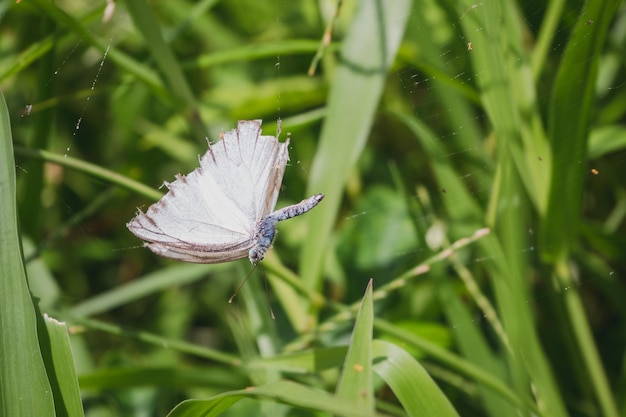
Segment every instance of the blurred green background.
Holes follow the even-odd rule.
[[[15,204],[3,187],[6,207],[16,206],[29,286],[42,313],[67,321],[85,416],[164,415],[179,402],[285,379],[333,392],[341,367],[316,367],[302,374],[270,360],[316,349],[355,345],[350,336],[356,304],[373,278],[374,315],[372,339],[385,339],[407,351],[425,368],[460,416],[495,416],[530,413],[548,416],[626,416],[626,290],[623,276],[626,271],[626,87],[626,6],[621,1],[432,1],[428,0],[270,1],[157,1],[93,2],[24,0],[0,2],[0,84],[8,107],[3,139],[14,146]],[[327,196],[311,213],[282,223],[273,248],[231,305],[227,301],[252,268],[248,260],[216,265],[188,265],[158,258],[124,227],[139,207],[145,209],[164,192],[160,185],[196,168],[210,141],[245,119],[264,119],[263,134],[274,134],[281,119],[283,137],[291,135],[290,155],[277,208],[317,193]],[[266,403],[248,400],[229,408],[229,415],[322,415],[324,409],[293,404],[267,409]],[[393,415],[413,415],[396,390],[375,379],[376,410]],[[6,311],[20,312],[15,296],[4,286],[0,297]],[[16,360],[7,353],[16,342],[4,328],[5,363]],[[20,253],[15,241],[2,240],[4,254]],[[410,393],[421,385],[410,379],[399,384]],[[2,280],[17,277],[5,261]],[[3,181],[10,185],[9,161],[7,152]],[[265,280],[276,319],[270,319]],[[3,215],[9,225],[15,217],[5,208]]]

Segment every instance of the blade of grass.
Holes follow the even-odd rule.
[[[608,125],[593,130],[590,133],[588,147],[588,156],[590,160],[598,158],[613,152],[623,151],[626,147],[626,127],[622,125]]]
[[[22,233],[27,236],[36,237],[40,235],[40,230],[43,217],[38,215],[42,211],[41,192],[44,180],[42,164],[30,161],[25,168],[29,175],[24,178],[20,191],[23,210],[22,215],[31,220],[24,223]],[[49,78],[54,69],[55,50],[53,47],[49,52],[42,56],[38,63],[38,86],[36,102],[41,102],[51,99],[54,93],[54,79]],[[35,114],[35,130],[28,146],[36,148],[47,148],[54,122],[54,110],[49,108],[40,111]],[[40,29],[44,33],[55,30],[53,21],[44,17]]]
[[[285,56],[301,54],[310,54],[315,52],[318,46],[318,42],[305,39],[293,39],[280,42],[273,42],[269,44],[258,44],[201,55],[191,61],[187,61],[182,64],[182,68],[202,68],[204,69],[233,62],[241,62],[250,61],[279,56],[283,57]],[[329,47],[330,51],[335,51],[339,45],[332,43]]]
[[[582,197],[583,178],[587,169],[584,163],[587,157],[587,144],[590,127],[590,118],[594,110],[595,100],[594,90],[599,62],[605,38],[616,7],[620,2],[613,0],[587,2],[587,6],[582,12],[576,27],[573,32],[561,62],[552,94],[549,112],[549,131],[554,159],[553,163],[549,205],[541,241],[545,260],[554,261],[567,258],[572,246],[576,242]]]
[[[187,36],[189,32],[194,30],[194,27],[201,26],[202,24],[201,18],[206,17],[211,15],[211,10],[215,5],[219,3],[219,0],[199,0],[201,1],[186,3],[187,2],[167,3],[162,3],[158,5],[162,14],[169,16],[171,20],[179,22],[176,27],[169,30],[163,35],[169,45],[181,36]]]
[[[127,365],[96,370],[92,372],[81,374],[79,378],[80,386],[86,390],[108,390],[131,389],[135,387],[155,386],[179,389],[183,387],[208,387],[236,389],[250,382],[243,368],[235,369],[230,366],[219,367],[212,364],[208,369],[194,364],[190,367],[178,365],[170,367],[164,366],[156,366],[150,362],[143,366],[132,367]]]
[[[338,382],[336,392],[338,398],[351,402],[355,409],[365,412],[374,412],[374,397],[372,364],[373,312],[373,301],[372,292],[373,280],[370,279],[359,309],[341,375]]]
[[[71,32],[67,32],[60,34],[55,31],[42,31],[43,34],[53,32],[53,34],[43,37],[40,41],[32,43],[15,57],[5,62],[0,68],[0,81],[4,81],[21,72],[38,60],[42,56],[47,53],[55,46],[63,43],[75,35]],[[86,25],[90,23],[101,16],[101,10],[96,9],[79,19],[80,24]],[[46,82],[50,77],[50,73],[48,73]]]
[[[55,312],[55,315],[65,318],[67,322],[74,324],[81,325],[87,328],[104,332],[126,338],[139,341],[161,347],[166,347],[170,349],[204,358],[233,366],[242,366],[241,358],[213,349],[211,349],[194,344],[166,338],[144,331],[136,331],[125,329],[119,326],[110,324],[97,320],[81,317],[72,316],[61,312]]]
[[[462,14],[460,19],[465,33],[473,40],[472,63],[480,90],[483,105],[494,131],[499,151],[505,151],[509,154],[529,197],[537,209],[541,212],[545,211],[547,194],[546,179],[549,175],[548,144],[544,134],[537,108],[534,83],[528,57],[524,54],[522,30],[515,8],[503,2],[474,4],[469,1],[465,1],[468,12]],[[495,208],[499,201],[498,187],[492,194],[490,216],[495,217]],[[537,156],[543,156],[543,163],[539,163]]]
[[[608,30],[620,1],[612,0],[587,2],[574,29],[558,71],[549,112],[550,130],[554,160],[548,210],[541,236],[542,254],[545,259],[555,263],[554,278],[556,287],[564,289],[572,288],[575,284],[575,274],[569,264],[569,257],[573,246],[577,241],[581,211],[583,183],[585,176],[590,123],[595,104],[594,92],[601,53]],[[563,291],[566,307],[590,381],[588,388],[594,391],[604,416],[617,417],[619,413],[591,331],[581,299],[576,291]]]
[[[433,165],[433,170],[440,185],[446,188],[446,198],[442,200],[448,208],[448,215],[468,227],[477,227],[482,224],[482,211],[476,201],[476,196],[468,192],[466,187],[461,180],[462,176],[456,171],[457,167],[452,164],[450,158],[442,158],[447,152],[442,144],[426,123],[414,117],[398,112],[391,113],[413,131],[428,154]],[[454,327],[458,342],[465,355],[474,363],[497,376],[498,380],[505,381],[505,376],[502,367],[495,356],[490,355],[486,346],[486,341],[481,342],[480,330],[473,331],[475,322],[461,312],[461,308],[453,298],[456,293],[448,290],[443,286],[439,285],[438,292],[450,321],[459,324]],[[485,406],[492,411],[493,415],[501,415],[508,414],[520,405],[510,400],[509,396],[493,390],[493,377],[483,380],[484,375],[474,372],[473,375],[484,395]],[[477,305],[482,306],[481,300],[482,294],[468,286],[469,293],[474,297]],[[459,274],[463,277],[463,272],[459,267],[456,255],[452,255],[452,261]],[[489,320],[497,333],[500,327],[496,316],[495,320]],[[483,308],[483,313],[489,318],[488,311]],[[508,399],[508,404],[502,401]],[[465,279],[466,286],[469,280]]]
[[[316,290],[320,290],[324,253],[330,241],[330,236],[338,211],[346,181],[366,143],[376,108],[382,92],[387,73],[402,39],[412,3],[404,0],[381,1],[377,0],[365,0],[359,2],[350,28],[341,48],[341,57],[328,99],[327,115],[321,135],[319,147],[311,171],[307,193],[324,192],[326,196],[324,203],[309,214],[310,230],[300,255],[301,275],[307,286]]]
[[[536,80],[540,75],[549,51],[552,45],[559,23],[561,15],[565,6],[565,0],[553,0],[548,2],[547,1],[547,6],[533,52],[532,61],[533,76]]]
[[[390,282],[378,288],[373,294],[374,300],[385,299],[391,291],[396,291],[406,286],[409,281],[414,280],[429,272],[432,264],[445,260],[453,253],[486,236],[490,233],[489,229],[479,229],[470,237],[466,238],[462,238],[453,243],[449,248],[442,252],[435,254],[414,267],[411,268]],[[315,332],[310,332],[301,336],[293,341],[285,347],[284,351],[296,351],[303,348],[313,342],[318,335],[324,332],[332,332],[337,326],[337,324],[353,318],[358,310],[360,303],[354,303],[348,306],[323,298],[319,295],[311,299],[315,303],[318,299],[323,302],[337,312],[332,316],[327,318],[325,322],[319,325]],[[293,285],[291,282],[286,281],[304,295],[310,294],[300,290],[300,286]]]
[[[443,272],[434,279],[438,289],[438,294],[449,321],[455,324],[452,330],[462,355],[467,358],[473,363],[478,365],[499,379],[506,380],[507,376],[506,361],[499,355],[491,350],[489,341],[486,337],[481,322],[477,322],[471,312],[466,306],[462,299],[463,295],[459,295],[451,280]],[[484,405],[491,416],[516,415],[517,409],[495,393],[479,382],[478,385]],[[458,269],[463,267],[458,260],[453,257],[452,261],[460,275],[464,274]],[[483,314],[487,314],[483,308]],[[464,272],[469,275],[469,271]]]
[[[410,354],[392,343],[379,340],[374,340],[373,345],[373,351],[375,358],[374,370],[390,387],[409,416],[430,416],[453,417],[458,416],[458,414],[448,399],[426,371]]]
[[[49,36],[40,41],[32,44],[13,59],[6,61],[0,68],[0,81],[4,81],[21,72],[26,68],[51,50],[52,50],[58,39],[52,36]]]
[[[18,229],[15,177],[12,140],[8,110],[2,93],[0,91],[0,196],[0,266],[0,416],[55,416],[54,402],[51,390],[38,341],[36,314],[28,288]]]
[[[538,164],[537,155],[546,155],[547,145],[540,129],[536,128],[534,96],[525,94],[525,90],[534,91],[529,64],[521,46],[520,18],[514,8],[503,2],[473,4],[467,0],[464,4],[468,11],[461,16],[462,25],[468,36],[472,36],[474,45],[472,59],[486,112],[493,128],[498,147],[498,164],[489,209],[489,224],[495,227],[495,233],[482,240],[479,244],[484,253],[495,260],[489,265],[501,316],[514,353],[508,357],[511,379],[515,389],[527,398],[531,395],[530,386],[549,415],[564,417],[567,413],[548,360],[539,340],[531,310],[525,300],[529,298],[527,275],[528,261],[521,255],[529,245],[524,213],[530,210],[529,200],[539,212],[544,212],[547,202],[548,159],[544,165]],[[523,85],[516,85],[510,80],[521,80]]]
[[[419,53],[408,62],[430,79],[437,88],[432,88],[432,92],[436,97],[438,107],[447,109],[440,117],[445,118],[447,126],[463,126],[462,134],[456,134],[444,141],[435,140],[447,148],[446,153],[453,152],[457,149],[471,149],[475,165],[471,168],[479,175],[483,176],[482,181],[490,181],[491,169],[484,169],[493,165],[487,152],[483,151],[483,134],[471,104],[480,105],[481,99],[479,91],[456,74],[450,72],[455,70],[456,66],[450,66],[447,58],[450,46],[446,43],[443,47],[437,36],[431,36],[443,27],[450,25],[450,21],[458,18],[454,15],[447,18],[446,8],[442,2],[418,1],[419,7],[423,12],[412,14],[411,19],[411,24],[407,26],[407,39],[419,46]],[[428,114],[418,114],[420,109],[415,109],[416,116],[426,119],[431,116]],[[463,49],[462,53],[467,57],[472,52]],[[442,159],[439,154],[436,159],[431,157],[432,162]]]
[[[55,163],[62,166],[76,170],[100,179],[111,184],[115,184],[155,201],[159,200],[163,194],[156,190],[117,173],[82,160],[42,150],[29,149],[16,147],[15,154],[26,157],[38,159],[49,162]]]
[[[413,333],[380,319],[375,319],[374,327],[377,331],[390,335],[408,345],[418,349],[462,376],[472,379],[515,408],[519,408],[524,404],[536,414],[541,415],[529,398],[522,399],[500,379],[471,362],[453,354],[444,348]],[[273,368],[283,372],[298,373],[312,373],[340,366],[346,354],[346,347],[335,347],[306,350],[293,353],[281,354],[274,357],[254,360],[246,365],[252,368]]]
[[[253,369],[259,368],[276,369],[282,372],[297,373],[311,373],[318,372],[332,368],[340,367],[345,360],[348,347],[340,346],[326,348],[316,348],[289,354],[282,354],[267,358],[260,358],[246,363],[246,367]]]
[[[114,288],[75,305],[71,308],[71,313],[76,316],[92,316],[132,302],[144,297],[174,286],[179,286],[195,282],[206,277],[210,273],[219,273],[220,265],[208,265],[180,264],[167,268],[163,268],[131,282]]]
[[[173,91],[178,102],[183,103],[190,116],[188,119],[193,130],[195,139],[203,142],[208,135],[207,131],[200,116],[195,97],[191,88],[184,75],[178,59],[175,58],[174,54],[166,42],[161,31],[161,23],[156,17],[154,11],[147,1],[141,0],[135,0],[126,3],[127,9],[132,17],[136,27],[144,37],[146,44],[158,66],[167,79],[170,90]]]
[[[161,25],[159,20],[157,20],[152,8],[145,1],[139,0],[136,0],[126,3],[127,9],[132,17],[136,27],[143,36],[147,46],[160,69],[168,81],[171,89],[181,102],[189,106],[195,106],[195,98],[184,76],[177,60],[168,46],[165,42],[160,30]]]
[[[330,413],[334,415],[361,417],[377,415],[376,414],[355,409],[353,404],[326,392],[293,382],[285,381],[278,381],[267,385],[223,393],[206,400],[188,400],[181,403],[172,410],[168,417],[177,417],[218,416],[232,405],[243,398],[262,399],[268,399],[306,409]]]
[[[67,326],[63,323],[44,315],[44,319],[50,343],[51,360],[54,378],[52,382],[52,388],[55,393],[55,404],[57,408],[57,417],[75,417],[84,416],[79,387],[68,332]]]

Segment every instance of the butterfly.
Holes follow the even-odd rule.
[[[163,182],[169,191],[157,202],[151,205],[144,214],[140,209],[126,227],[135,235],[145,241],[144,245],[157,254],[164,257],[194,263],[218,263],[231,261],[247,257],[255,265],[263,259],[275,238],[277,222],[306,213],[314,207],[324,198],[324,194],[317,194],[296,204],[274,211],[288,158],[289,137],[283,144],[275,136],[261,136],[261,120],[239,121],[236,129],[223,133],[200,159],[200,166],[186,176],[178,174],[173,183]]]

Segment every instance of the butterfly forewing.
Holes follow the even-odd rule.
[[[140,212],[127,226],[137,236],[147,242],[147,246],[154,252],[165,257],[199,263],[218,263],[245,257],[253,243],[253,236],[259,220],[274,209],[288,156],[287,143],[279,143],[275,137],[261,135],[261,120],[239,121],[237,129],[224,134],[222,139],[211,146],[200,162],[200,167],[186,176],[178,175],[176,181],[166,185],[169,191],[161,200],[150,207],[145,214]]]
[[[270,136],[261,136],[261,121],[256,119],[251,121],[239,121],[237,130],[226,133],[225,138],[236,135],[242,163],[244,168],[241,173],[244,177],[240,178],[249,188],[245,205],[243,200],[239,200],[242,207],[249,217],[259,220],[273,211],[277,201],[286,164],[288,160],[288,140],[284,143],[278,142],[277,138]],[[240,182],[235,179],[236,184]]]

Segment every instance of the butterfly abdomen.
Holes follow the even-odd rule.
[[[262,260],[266,252],[271,246],[276,234],[276,226],[279,221],[285,220],[306,213],[314,207],[324,198],[324,194],[317,194],[309,198],[301,201],[300,203],[285,207],[273,213],[259,221],[256,230],[254,246],[249,250],[249,258],[252,264],[256,264]]]

